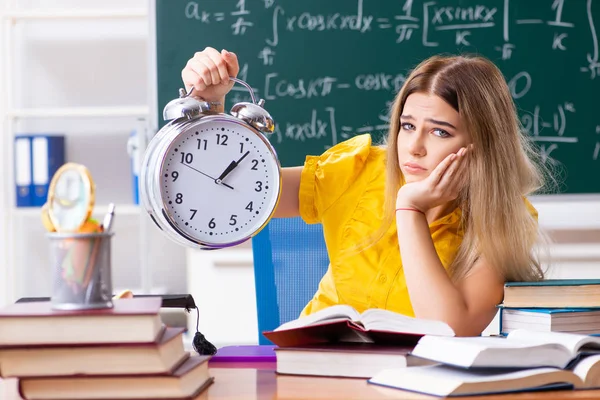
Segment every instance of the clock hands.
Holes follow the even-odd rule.
[[[247,151],[240,159],[236,161],[232,161],[227,167],[215,181],[216,184],[218,184],[227,185],[221,181],[238,166],[241,162],[249,153],[249,151]]]
[[[215,179],[209,175],[187,164],[183,163],[182,164],[191,169],[207,177],[216,182],[216,179]],[[231,186],[227,184],[223,183],[221,183],[222,185],[227,187],[233,190],[234,188]]]
[[[236,168],[237,168],[244,158],[246,158],[251,151],[247,151],[236,161],[232,161],[220,175],[216,179],[209,175],[195,168],[190,165],[183,162],[181,163],[185,166],[205,176],[214,181],[217,185],[222,185],[233,190],[233,187],[223,182],[223,179],[228,175]]]

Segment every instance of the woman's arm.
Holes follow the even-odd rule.
[[[458,336],[470,336],[480,334],[490,322],[496,313],[496,305],[502,301],[504,283],[502,278],[481,258],[466,277],[456,284],[451,281],[438,256],[432,241],[428,223],[423,214],[409,211],[398,211],[396,215],[398,228],[398,238],[405,277],[411,302],[416,316],[420,318],[439,320],[448,323]]]
[[[274,218],[292,217],[296,217],[300,215],[299,210],[299,192],[300,180],[303,167],[288,167],[286,168],[282,168],[282,183],[280,199],[274,214]]]
[[[450,155],[439,164],[429,177],[422,181],[406,184],[399,190],[396,202],[396,208],[410,208],[422,211],[398,210],[396,214],[399,247],[408,290],[413,309],[417,317],[445,321],[452,327],[457,335],[477,335],[489,324],[496,312],[496,305],[502,301],[504,283],[502,278],[483,257],[473,267],[468,275],[459,282],[453,282],[440,261],[433,243],[426,214],[435,219],[435,208],[443,207],[455,200],[461,187],[466,183],[462,180],[466,175],[466,161],[467,149],[463,148],[458,153]]]
[[[239,71],[239,63],[235,54],[224,50],[220,52],[213,48],[207,46],[203,51],[195,53],[193,57],[189,59],[181,74],[186,89],[194,87],[192,95],[217,104],[214,111],[219,112],[224,112],[225,97],[235,83],[228,77],[236,77]],[[299,205],[298,194],[302,167],[282,168],[282,183],[280,200],[273,217],[294,217],[299,216]]]

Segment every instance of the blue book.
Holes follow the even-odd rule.
[[[600,308],[514,308],[500,307],[499,326],[500,333],[504,335],[507,333],[516,329],[524,329],[541,332],[559,332],[574,333],[588,335],[600,335]]]
[[[50,134],[45,135],[39,134],[31,136],[32,168],[32,205],[41,207],[47,200],[49,185],[52,178],[55,173],[65,162],[65,139],[64,135]]]
[[[14,177],[16,196],[15,201],[17,207],[29,207],[33,206],[32,182],[32,165],[31,142],[31,136],[18,134],[20,135],[15,135],[14,144]]]
[[[507,282],[504,286],[504,295],[503,306],[510,308],[587,308],[600,307],[600,279],[551,279],[537,282]]]

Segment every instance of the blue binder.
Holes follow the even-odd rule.
[[[132,199],[134,204],[139,205],[139,179],[141,163],[145,149],[145,126],[142,121],[138,121],[136,127],[130,132],[130,136],[127,143],[127,152],[130,158],[132,185]]]
[[[37,134],[31,136],[32,170],[32,206],[42,206],[47,200],[49,184],[54,174],[65,162],[65,139],[64,135],[52,134]]]
[[[31,191],[32,187],[32,164],[31,141],[31,136],[27,135],[15,135],[14,142],[14,180],[16,187],[16,207],[29,207],[33,206],[33,195]]]

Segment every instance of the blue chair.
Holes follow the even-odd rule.
[[[304,307],[310,300],[316,291],[320,280],[327,270],[329,260],[323,236],[322,226],[318,224],[306,224],[300,217],[271,219],[267,226],[252,239],[257,307],[259,345],[273,344],[262,335],[262,331],[271,331],[283,323],[297,318]]]

